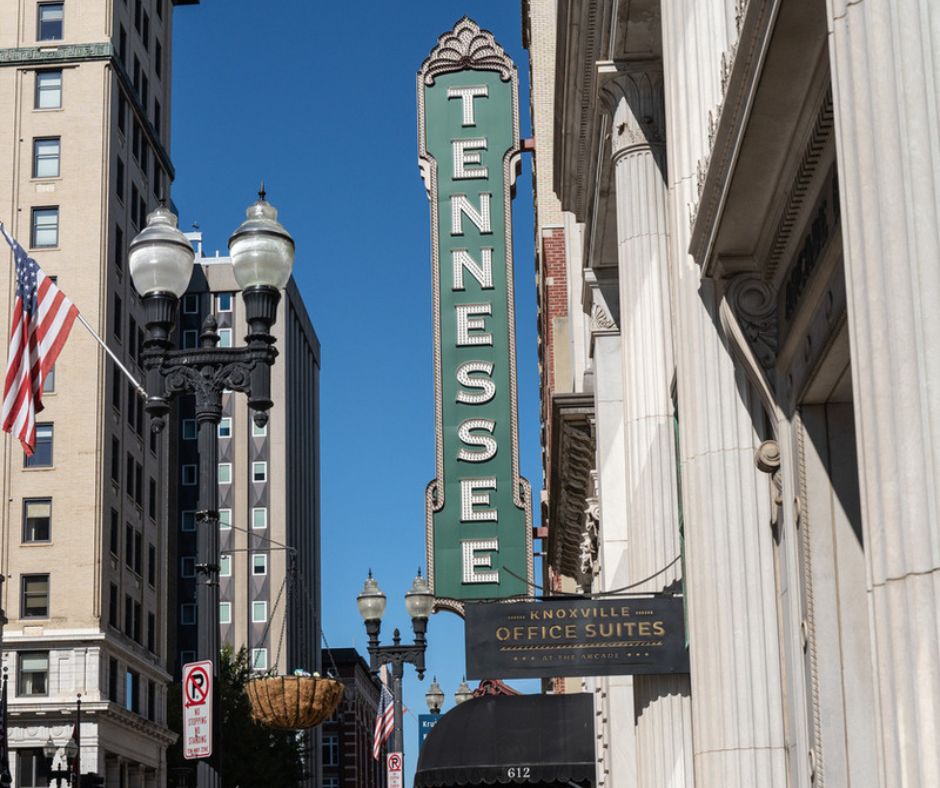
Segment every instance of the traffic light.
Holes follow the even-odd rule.
[[[81,782],[82,788],[105,788],[105,778],[94,773],[90,773],[81,775]]]

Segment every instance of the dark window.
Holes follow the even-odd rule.
[[[133,429],[136,422],[136,415],[137,407],[136,392],[134,385],[129,382],[127,384],[127,391],[128,395],[127,400],[128,407],[126,416],[128,425]]]
[[[48,691],[49,651],[37,651],[35,652],[18,652],[17,657],[18,661],[17,672],[17,694],[21,696],[47,695]]]
[[[147,647],[149,651],[156,654],[155,641],[155,634],[156,626],[154,613],[148,613],[147,636]]]
[[[135,54],[134,58],[133,67],[132,84],[135,91],[140,96],[140,91],[141,69],[139,60]]]
[[[57,70],[36,71],[34,109],[57,109],[62,107],[62,70]]]
[[[142,105],[145,112],[149,102],[149,81],[147,75],[142,72],[140,79],[140,89],[139,93]],[[143,167],[146,171],[146,162]]]
[[[142,29],[141,33],[143,46],[145,51],[149,51],[150,25],[150,18],[145,10],[142,15]]]
[[[134,26],[136,31],[140,32],[141,28],[142,12],[142,4],[141,0],[135,0],[134,13]]]
[[[156,686],[154,680],[148,680],[148,691],[147,714],[147,718],[152,721],[155,721],[156,711]]]
[[[116,437],[112,437],[111,475],[111,480],[117,484],[120,484],[120,454],[121,452],[119,439]]]
[[[51,537],[51,498],[43,498],[39,499],[23,499],[23,542],[42,542],[49,541]]]
[[[53,365],[43,382],[43,393],[51,393],[55,391],[55,365]]]
[[[142,537],[141,533],[135,531],[134,536],[134,570],[138,575],[142,575]]]
[[[133,603],[134,609],[133,629],[132,636],[135,642],[141,643],[141,622],[142,614],[141,605],[138,601]]]
[[[127,102],[125,96],[124,98],[123,92],[120,92],[118,98],[118,117],[117,121],[119,130],[123,133],[126,133]]]
[[[125,594],[125,604],[124,614],[124,633],[129,636],[131,636],[133,629],[133,601],[130,595]]]
[[[137,345],[138,332],[137,331],[137,323],[134,317],[129,315],[128,320],[128,342],[129,356],[134,359],[136,359],[138,354]]]
[[[15,750],[17,762],[17,784],[23,788],[46,788],[50,782],[49,771],[50,761],[45,757],[42,748],[19,749]]]
[[[162,61],[163,57],[162,50],[162,46],[159,40],[155,38],[154,66],[156,75],[162,78]]]
[[[49,614],[49,574],[37,574],[35,575],[22,575],[21,580],[21,618],[47,618]]]
[[[64,3],[60,2],[42,3],[38,4],[37,41],[59,40],[63,39]]]
[[[116,702],[118,699],[118,679],[119,673],[117,660],[114,658],[109,658],[108,663],[108,699]]]
[[[113,297],[112,331],[115,338],[120,341],[122,337],[122,326],[123,322],[122,303],[121,297],[115,293]]]
[[[160,135],[161,123],[161,115],[162,115],[160,102],[155,98],[154,101],[154,111],[153,113],[154,127],[157,132],[158,136]]]
[[[33,178],[57,178],[60,174],[60,137],[46,137],[44,138],[34,138],[33,145]]]
[[[126,58],[127,40],[127,35],[123,25],[120,25],[119,32],[119,39],[118,52],[120,61],[126,68],[127,62]]]
[[[110,584],[109,605],[109,625],[115,628],[117,628],[119,624],[119,593],[117,585],[113,583]]]
[[[53,465],[53,425],[48,423],[46,424],[36,424],[36,431],[35,446],[32,456],[25,456],[25,467],[48,467]]]
[[[118,511],[112,508],[111,511],[110,524],[109,547],[111,553],[117,557],[120,555],[119,516]]]
[[[59,246],[59,206],[33,208],[31,214],[31,247],[36,248],[50,248]]]
[[[143,469],[141,464],[135,462],[135,476],[134,499],[138,506],[143,507]],[[140,573],[139,564],[139,559],[138,562],[138,573]]]
[[[163,17],[163,0],[155,0],[155,7],[157,15],[161,20]]]
[[[125,523],[125,565],[129,568],[133,568],[134,532],[133,526],[129,523]]]
[[[140,217],[138,216],[139,194],[136,184],[131,184],[131,194],[130,203],[131,219],[133,224],[136,229],[140,229]]]
[[[147,216],[146,203],[143,197],[141,195],[139,198],[138,212],[140,220],[141,225],[145,225]]]
[[[150,518],[155,520],[157,515],[157,486],[156,482],[153,478],[149,478],[148,514]]]
[[[155,586],[156,576],[156,547],[152,544],[148,544],[148,582],[151,586]]]
[[[119,199],[123,202],[125,197],[125,166],[122,159],[118,157],[116,164],[116,193]]]
[[[142,360],[142,356],[144,349],[144,340],[145,342],[144,332],[142,328],[138,327],[137,332],[137,360],[140,364]]]
[[[123,229],[117,225],[115,235],[115,266],[119,272],[123,271],[124,261],[124,234]]]
[[[140,152],[142,136],[142,130],[139,123],[135,117],[132,133],[132,145],[131,143],[132,154],[135,160],[140,161]]]
[[[157,433],[152,430],[148,430],[149,438],[149,447],[151,452],[155,454],[157,450]]]

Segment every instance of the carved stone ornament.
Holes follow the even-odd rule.
[[[426,85],[431,86],[439,75],[466,69],[477,69],[495,71],[499,73],[502,80],[507,81],[511,78],[514,66],[510,58],[496,42],[493,34],[486,30],[482,30],[470,17],[464,17],[453,29],[441,36],[436,46],[422,65],[420,72]]]
[[[591,332],[602,331],[618,330],[616,323],[604,307],[596,303],[592,305],[590,327]]]
[[[743,274],[733,278],[727,292],[728,300],[745,336],[755,355],[762,366],[769,369],[774,365],[778,348],[778,339],[776,305],[776,295],[772,287],[764,280],[750,274]]]
[[[772,499],[774,506],[774,519],[776,519],[783,504],[783,485],[781,473],[781,458],[779,445],[776,440],[770,439],[762,442],[755,452],[755,463],[759,471],[770,475],[773,488]]]
[[[586,507],[584,513],[584,530],[580,547],[578,584],[582,592],[589,592],[593,585],[593,579],[599,572],[598,555],[598,546],[600,522],[600,503],[597,486],[597,471],[592,469],[591,474],[593,494],[585,500]]]
[[[605,65],[599,72],[604,79],[601,95],[612,117],[611,151],[614,157],[637,147],[661,146],[665,144],[666,136],[664,93],[662,66],[661,61],[639,61],[634,63]]]

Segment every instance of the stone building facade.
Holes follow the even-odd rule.
[[[50,739],[58,748],[57,769],[72,731],[77,695],[82,695],[81,770],[106,776],[107,785],[154,786],[165,784],[165,749],[174,738],[166,726],[166,690],[172,667],[166,633],[167,533],[168,505],[164,484],[169,462],[166,438],[149,432],[137,392],[78,324],[60,356],[39,417],[41,450],[27,463],[19,444],[7,437],[3,444],[4,505],[0,508],[0,566],[5,577],[2,606],[10,620],[3,632],[4,665],[9,671],[11,764],[17,786],[46,785],[43,748]],[[181,0],[67,1],[15,0],[4,5],[0,37],[0,112],[7,123],[0,137],[0,170],[7,176],[0,202],[0,220],[49,274],[138,379],[144,318],[126,267],[126,248],[175,175],[169,152],[172,17]],[[0,302],[0,344],[7,345],[13,297],[11,257],[5,251]]]
[[[683,593],[691,667],[689,676],[584,678],[596,705],[599,786],[919,786],[940,784],[935,741],[940,725],[940,491],[935,447],[940,437],[940,343],[928,326],[940,292],[940,156],[936,62],[940,33],[928,5],[907,0],[761,2],[757,0],[527,0],[523,6],[524,38],[531,57],[544,436],[547,581],[553,587]]]

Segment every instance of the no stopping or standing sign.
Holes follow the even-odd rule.
[[[213,692],[212,661],[206,660],[184,664],[182,675],[184,758],[195,759],[211,757],[212,752],[212,698]]]

